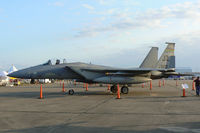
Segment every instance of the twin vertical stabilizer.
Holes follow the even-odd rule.
[[[140,66],[140,68],[155,68],[156,64],[158,60],[158,47],[152,47],[150,51]]]
[[[175,68],[175,52],[174,54],[175,48],[175,43],[170,43],[166,42],[167,45],[168,43],[168,45],[161,56],[156,65],[156,68],[163,68],[167,69],[171,68]]]
[[[152,47],[152,48],[140,66],[140,68],[155,68],[164,69],[175,68],[175,55],[174,50],[175,52],[175,43],[170,43],[166,42],[166,44],[168,44],[166,48],[163,53],[159,59],[158,61],[158,48],[156,47]]]

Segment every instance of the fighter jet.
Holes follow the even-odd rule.
[[[174,51],[175,44],[174,43],[170,43],[167,47],[160,59],[157,63],[155,68],[137,68],[125,69],[117,68],[106,66],[89,64],[85,63],[78,62],[74,63],[66,63],[60,64],[59,60],[55,65],[52,65],[51,61],[48,61],[47,63],[40,65],[28,68],[9,74],[9,76],[18,78],[29,79],[75,79],[80,82],[89,83],[97,83],[112,84],[111,88],[111,92],[116,93],[117,91],[117,84],[118,84],[122,85],[121,89],[121,93],[127,94],[129,90],[128,86],[126,85],[133,84],[137,84],[152,81],[150,80],[155,79],[167,77],[171,75],[175,75],[178,73],[176,73],[174,68],[170,68],[172,61],[167,59],[171,58],[171,57],[170,53]],[[69,90],[69,94],[73,94],[74,92],[73,90]],[[149,61],[147,60],[142,63]]]

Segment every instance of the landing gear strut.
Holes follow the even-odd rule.
[[[117,87],[118,86],[114,85],[113,86],[112,85],[110,89],[112,93],[117,93]]]

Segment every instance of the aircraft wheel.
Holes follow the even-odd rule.
[[[121,89],[121,93],[126,94],[128,94],[129,90],[129,88],[125,86],[124,85]]]
[[[33,79],[31,79],[30,84],[35,84],[35,80]]]
[[[71,90],[70,89],[68,93],[70,94],[68,95],[73,95],[74,94],[74,90],[72,89]]]
[[[117,93],[117,87],[118,86],[114,85],[110,87],[112,88],[110,89],[112,93]]]

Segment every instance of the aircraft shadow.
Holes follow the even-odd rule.
[[[155,124],[140,124],[132,125],[132,128],[143,127],[144,129],[144,130],[124,130],[116,129],[119,127],[90,127],[76,126],[72,126],[72,124],[76,124],[87,123],[85,122],[78,122],[76,123],[69,123],[56,125],[46,126],[42,126],[30,128],[22,129],[16,129],[4,131],[1,133],[38,133],[36,132],[43,133],[49,133],[47,132],[56,133],[65,133],[63,132],[72,133],[95,133],[93,132],[100,133],[147,133],[145,132],[152,133],[167,133],[186,132],[199,132],[200,129],[199,128],[200,122],[196,122],[180,123],[173,123]],[[152,127],[152,129],[150,130],[146,130],[145,131],[145,127]]]
[[[8,93],[0,93],[0,97],[1,97],[12,98],[10,97],[15,98],[39,98],[40,94],[39,92],[12,92]],[[65,96],[62,92],[58,93],[60,92],[45,92],[47,93],[43,93],[43,97],[47,97],[52,98],[61,97]]]
[[[64,93],[60,91],[61,92],[43,92],[43,97],[46,98],[55,98],[59,97],[72,96],[83,96],[96,95],[96,96],[100,95],[98,96],[103,95],[114,95],[109,92],[93,92],[95,91],[91,92],[75,92],[74,95],[69,95],[67,91]],[[2,97],[9,98],[9,97],[12,98],[10,97],[15,98],[39,98],[40,94],[39,90],[38,92],[6,92],[0,93],[0,98],[4,98]]]

